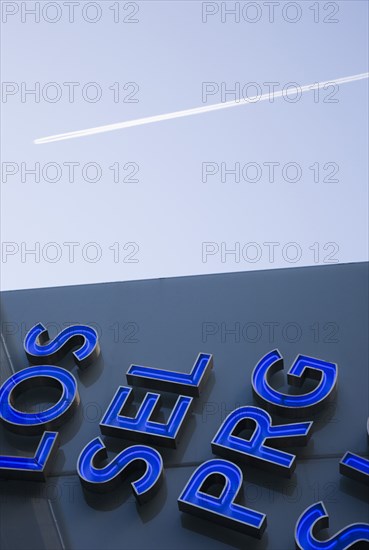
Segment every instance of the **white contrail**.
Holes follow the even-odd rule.
[[[195,115],[198,115],[224,109],[276,98],[296,94],[296,87],[293,86],[282,90],[270,93],[271,92],[241,100],[236,100],[220,103],[163,114],[157,115],[121,122],[80,130],[50,136],[34,140],[34,144],[42,144],[65,140],[82,137],[139,126],[152,123]],[[363,73],[342,78],[310,84],[298,87],[298,91],[302,93],[323,87],[332,84],[339,85],[369,78],[369,73]]]

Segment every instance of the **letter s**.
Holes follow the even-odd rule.
[[[349,525],[327,540],[321,541],[314,537],[316,533],[329,526],[329,518],[323,502],[318,502],[307,508],[298,519],[295,530],[295,540],[297,550],[347,550],[355,547],[355,549],[363,548],[368,548],[369,536],[369,524],[359,523]]]
[[[97,437],[87,444],[81,453],[78,460],[77,469],[82,485],[89,490],[97,492],[105,492],[109,491],[119,484],[127,472],[129,468],[137,468],[140,462],[145,463],[145,472],[140,478],[131,483],[134,495],[140,504],[148,501],[155,494],[159,487],[163,477],[163,465],[162,458],[158,451],[150,447],[142,445],[137,445],[129,447],[120,452],[111,462],[103,467],[95,465],[96,462],[100,462],[107,457],[107,450],[101,439]]]
[[[36,364],[55,363],[65,357],[70,350],[79,345],[79,348],[73,352],[75,362],[80,368],[84,368],[94,361],[100,355],[100,349],[97,332],[93,328],[86,325],[76,325],[70,326],[61,331],[54,339],[49,341],[49,335],[47,329],[41,323],[37,323],[27,334],[24,341],[24,347],[27,357],[31,364]]]

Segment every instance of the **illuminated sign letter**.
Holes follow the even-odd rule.
[[[28,457],[8,456],[0,455],[0,477],[34,480],[40,480],[45,481],[47,475],[52,461],[58,448],[58,432],[44,432],[36,451],[34,457]]]
[[[328,540],[322,541],[315,538],[319,531],[329,526],[329,518],[323,502],[318,502],[306,509],[299,518],[295,530],[295,535],[296,547],[300,550],[345,550],[353,547],[357,542],[369,542],[369,524],[360,523],[352,524],[343,529]]]
[[[0,389],[0,418],[4,423],[7,428],[14,432],[32,435],[43,433],[45,429],[48,430],[53,429],[61,425],[65,420],[71,416],[74,410],[79,405],[79,397],[77,389],[77,384],[74,376],[63,368],[49,365],[41,365],[39,366],[32,366],[15,373],[4,382]],[[34,386],[62,387],[62,394],[58,402],[51,407],[44,411],[31,413],[18,411],[14,406],[14,402],[17,396],[23,391]]]
[[[128,417],[121,414],[123,409],[132,401],[133,397],[132,389],[124,386],[120,386],[117,391],[104,416],[100,424],[100,429],[102,434],[111,436],[124,437],[138,441],[149,441],[157,444],[176,448],[185,419],[189,415],[193,398],[180,395],[177,400],[166,424],[149,419],[160,407],[160,395],[155,393],[147,393],[139,409],[135,418]]]
[[[53,340],[49,341],[49,335],[47,330],[41,323],[37,323],[27,334],[24,341],[24,349],[31,364],[42,364],[46,362],[53,363],[57,362],[67,355],[70,350],[77,346],[77,350],[73,352],[74,359],[77,365],[81,368],[85,368],[99,356],[100,350],[97,333],[93,328],[83,325],[76,325],[68,327],[61,331]]]
[[[261,359],[254,369],[252,376],[252,383],[254,395],[258,398],[269,411],[289,416],[304,415],[314,412],[325,402],[335,389],[337,381],[337,366],[336,364],[313,358],[308,356],[298,355],[287,375],[288,383],[294,386],[301,386],[305,378],[309,378],[319,380],[319,383],[315,389],[302,395],[291,395],[282,393],[272,388],[269,383],[269,377],[274,373],[283,369],[283,358],[277,349],[270,352]]]
[[[340,463],[340,473],[346,476],[369,485],[369,460],[361,457],[350,452],[347,452],[342,459]],[[369,435],[369,420],[368,418],[367,427],[368,437]]]
[[[212,355],[204,353],[200,353],[197,358],[190,374],[183,373],[135,365],[131,365],[126,374],[128,385],[144,387],[151,389],[156,389],[183,394],[195,397],[199,397],[213,366],[213,359]]]
[[[58,433],[44,430],[54,429],[62,424],[73,412],[79,401],[76,381],[72,374],[62,368],[49,365],[41,365],[26,368],[14,374],[4,382],[0,389],[0,418],[6,427],[13,432],[32,435],[41,433],[42,437],[36,451],[34,457],[0,456],[0,476],[10,478],[45,479],[58,446]],[[31,413],[18,411],[14,405],[15,399],[22,391],[35,386],[62,387],[62,395],[56,404],[44,411]]]
[[[278,450],[265,445],[266,440],[274,440],[275,443],[287,445],[307,444],[310,428],[314,422],[306,422],[272,426],[272,420],[269,414],[260,408],[249,406],[245,406],[232,411],[222,425],[211,443],[213,453],[226,458],[241,460],[290,477],[295,468],[295,455]],[[237,435],[245,428],[253,428],[253,432],[249,441]]]
[[[199,466],[191,477],[178,500],[179,510],[214,521],[231,528],[260,538],[266,526],[266,518],[265,514],[257,512],[235,503],[237,496],[241,490],[243,477],[240,468],[231,462],[220,459],[212,459]],[[223,486],[220,496],[213,496],[207,492],[211,485],[220,482]]]
[[[163,464],[161,455],[155,449],[142,445],[137,445],[127,448],[122,451],[106,466],[99,468],[93,464],[107,458],[107,453],[106,448],[100,438],[98,437],[87,444],[81,453],[78,460],[77,469],[82,485],[91,491],[102,492],[109,491],[120,483],[130,466],[139,465],[142,461],[145,465],[145,472],[139,479],[131,483],[134,495],[139,503],[141,504],[149,500],[155,493],[158,489],[163,476]]]

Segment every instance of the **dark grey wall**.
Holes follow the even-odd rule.
[[[77,376],[81,400],[79,411],[61,430],[61,445],[47,484],[1,480],[1,546],[5,549],[48,548],[99,549],[128,548],[202,549],[241,548],[287,550],[294,548],[293,532],[296,519],[307,506],[323,499],[330,515],[330,534],[352,522],[369,520],[368,490],[358,483],[341,477],[338,470],[339,460],[348,449],[368,457],[366,426],[368,415],[368,263],[307,268],[33,290],[2,293],[2,321],[1,380],[28,365],[22,344],[26,331],[38,322],[49,325],[51,337],[70,322],[92,324],[99,330],[102,355],[86,372],[80,373],[70,358],[62,362]],[[245,404],[254,404],[250,383],[251,370],[263,355],[277,347],[284,357],[286,370],[299,352],[339,364],[338,395],[315,420],[313,436],[307,447],[295,449],[299,458],[295,474],[289,481],[248,466],[245,470],[245,501],[252,508],[267,513],[268,528],[260,542],[217,525],[178,513],[176,500],[196,465],[212,457],[210,442],[228,411]],[[131,363],[189,372],[200,350],[214,354],[214,371],[201,398],[197,400],[192,416],[177,450],[163,450],[166,478],[163,488],[153,500],[140,508],[136,504],[128,482],[109,495],[95,497],[83,492],[76,474],[76,460],[84,445],[99,434],[99,421],[119,385],[126,384],[125,373]],[[11,435],[0,426],[1,450],[8,454],[35,449],[38,438]],[[109,437],[106,441],[109,450],[117,452],[130,443]],[[163,418],[167,415],[176,396],[166,394]],[[275,376],[275,386],[287,390],[284,374]],[[219,331],[212,336],[205,333],[209,326]],[[239,327],[239,336],[224,331]]]

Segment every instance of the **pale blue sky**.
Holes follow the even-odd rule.
[[[35,146],[34,138],[199,106],[203,105],[202,82],[225,82],[228,87],[256,81],[265,93],[264,82],[308,84],[368,72],[368,4],[364,2],[338,2],[337,23],[324,23],[322,18],[330,16],[328,7],[319,14],[320,23],[314,23],[313,1],[300,1],[301,21],[289,24],[282,18],[282,1],[276,9],[276,21],[270,24],[264,3],[259,23],[222,21],[220,12],[202,23],[202,2],[137,2],[139,23],[114,23],[113,2],[100,1],[101,19],[95,25],[82,18],[83,1],[76,8],[74,23],[68,23],[68,12],[62,6],[60,22],[22,20],[21,2],[1,2],[18,6],[20,11],[2,22],[2,81],[30,87],[39,81],[42,91],[48,82],[56,82],[64,93],[56,104],[41,99],[37,104],[30,95],[22,103],[20,91],[2,102],[2,162],[14,162],[20,171],[2,182],[2,241],[19,247],[19,251],[2,260],[2,289],[11,289],[183,275],[313,265],[318,262],[311,245],[318,244],[320,264],[334,248],[323,250],[327,243],[336,242],[340,250],[334,255],[340,262],[367,261],[368,194],[367,154],[368,80],[342,85],[336,95],[337,103],[323,103],[327,90],[315,104],[313,92],[305,93],[297,103],[289,103],[282,98],[217,112],[74,140]],[[219,175],[202,182],[202,162],[248,163],[297,162],[302,168],[302,179],[295,184],[284,180],[279,170],[275,183],[268,182],[265,170],[259,183],[220,181]],[[51,183],[43,179],[37,184],[29,174],[21,182],[21,162],[29,167],[36,163],[98,163],[103,174],[99,182],[84,181],[79,166],[74,182],[70,184],[66,167],[59,182]],[[224,243],[230,247],[256,241],[262,250],[262,258],[254,263],[228,256],[223,263],[220,252],[203,261],[202,242]],[[138,183],[114,183],[110,168],[115,162],[139,164]],[[115,82],[139,84],[138,103],[115,103],[110,88]],[[339,164],[338,183],[314,182],[311,166],[319,162],[320,169],[329,161]],[[138,243],[137,263],[114,262],[114,243]],[[92,104],[82,98],[81,90],[87,82],[97,82],[103,92],[101,100]],[[297,263],[288,263],[281,252],[285,243],[297,242],[303,254]],[[96,264],[83,259],[82,248],[89,242],[97,242],[103,254]],[[60,261],[53,263],[42,256],[43,247],[55,241],[63,252]],[[22,263],[21,246],[32,246],[38,241],[42,250],[38,264],[29,254]],[[79,82],[74,103],[68,101],[68,89],[63,82]],[[76,259],[70,264],[64,242],[76,242]],[[270,262],[264,242],[277,242],[275,262]],[[120,2],[121,17],[129,15],[132,3]],[[126,246],[119,260],[135,250]],[[222,101],[219,93],[209,100],[215,103]],[[132,86],[120,91],[125,94],[135,90]]]

